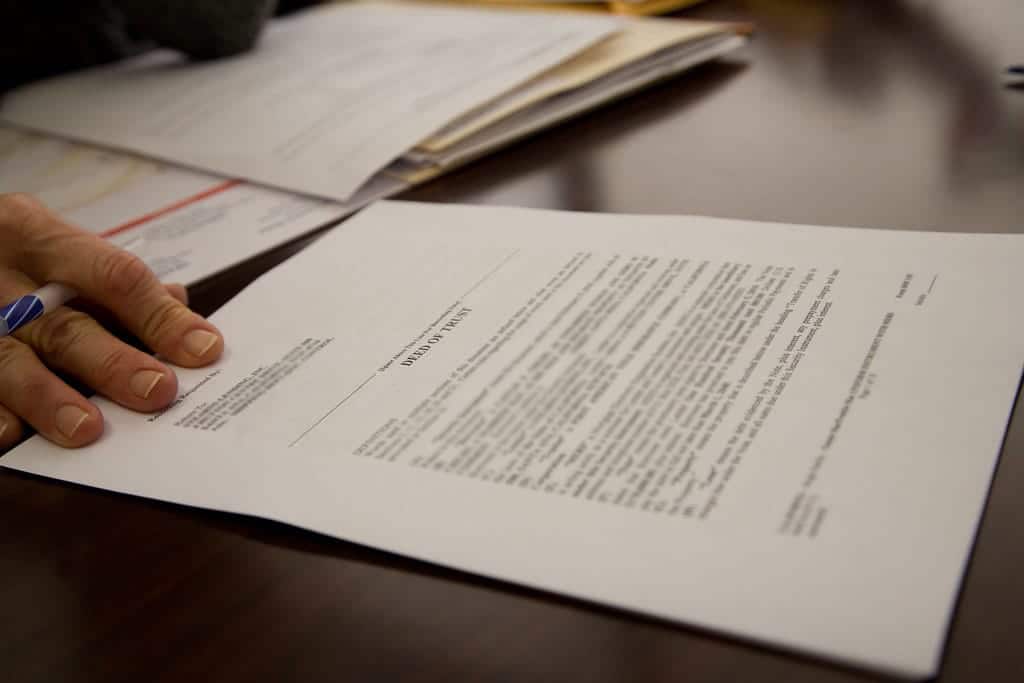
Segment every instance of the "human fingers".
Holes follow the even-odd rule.
[[[77,379],[94,390],[124,406],[137,411],[152,412],[168,405],[177,394],[177,381],[174,372],[158,360],[118,339],[86,313],[62,305],[23,327],[15,334],[16,338],[29,346],[46,366]],[[20,273],[0,270],[0,300],[13,299],[35,288],[35,284]]]
[[[20,419],[11,411],[0,405],[0,454],[4,453],[20,440],[22,433],[22,425]]]
[[[166,289],[142,260],[96,236],[66,224],[34,199],[20,195],[0,196],[0,223],[20,236],[14,265],[38,282],[59,282],[72,286],[84,297],[109,309],[127,329],[151,349],[173,363],[188,367],[198,367],[216,360],[223,351],[223,340],[217,328],[190,310]]]
[[[188,292],[184,285],[176,283],[166,284],[165,288],[169,294],[182,304],[187,306],[189,301]]]
[[[66,447],[79,447],[92,442],[102,434],[103,420],[98,408],[48,370],[31,349],[15,337],[0,338],[0,404],[7,416],[16,416],[18,421],[12,420],[0,437],[6,442],[10,429],[20,430],[20,421],[24,421],[47,439]]]

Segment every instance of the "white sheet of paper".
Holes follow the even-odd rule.
[[[190,285],[265,251],[339,219],[371,201],[404,190],[408,184],[383,176],[360,190],[352,200],[343,204],[307,197],[175,167],[160,162],[0,126],[0,192],[27,192],[37,197],[66,220],[136,252],[164,279]]]
[[[235,59],[188,65],[170,51],[29,86],[7,94],[0,116],[19,125],[113,147],[122,148],[220,174],[343,201],[390,162],[453,119],[568,58],[616,31],[619,21],[614,18],[443,7],[359,3],[328,6],[273,23],[254,52]]]
[[[180,400],[163,414],[142,417],[103,403],[109,431],[97,445],[71,455],[36,438],[4,458],[4,466],[138,495],[262,516],[422,559],[900,675],[924,677],[934,673],[1020,376],[1024,319],[1018,314],[1024,237],[822,228],[689,217],[622,216],[382,201],[254,284],[213,317],[227,337],[229,352],[217,367],[182,372]]]

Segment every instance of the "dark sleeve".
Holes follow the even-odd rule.
[[[25,82],[45,77],[75,68],[108,62],[130,53],[134,47],[126,31],[119,12],[111,3],[104,0],[36,0],[32,1],[0,0],[0,92]]]
[[[0,92],[23,83],[72,70],[101,64],[132,55],[153,44],[178,50],[195,59],[209,59],[237,54],[249,49],[255,44],[264,25],[277,6],[277,0],[0,0]],[[302,5],[310,3],[281,0],[284,6]]]
[[[278,0],[114,0],[129,30],[162,46],[178,50],[195,59],[210,59],[234,55],[250,49],[254,46],[267,20],[274,12]]]

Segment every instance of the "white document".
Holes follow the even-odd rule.
[[[104,237],[144,258],[163,280],[192,284],[243,261],[347,215],[371,201],[407,188],[407,184],[383,176],[362,189],[352,201],[342,204],[306,197],[175,167],[148,159],[0,127],[0,192],[29,192],[69,222]]]
[[[331,5],[273,23],[255,51],[241,58],[188,65],[177,54],[166,52],[25,87],[6,95],[0,117],[26,127],[137,152],[229,176],[345,201],[378,171],[455,118],[560,63],[617,30],[616,18],[375,3]]]
[[[181,372],[181,398],[161,415],[136,415],[104,402],[109,431],[97,445],[72,454],[35,439],[1,460],[8,467],[143,496],[271,518],[413,557],[891,673],[921,678],[935,673],[955,598],[991,478],[1021,369],[1024,237],[821,228],[688,217],[619,216],[382,201],[254,284],[212,318],[226,334],[229,351],[217,367]]]

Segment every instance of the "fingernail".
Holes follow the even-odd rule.
[[[143,399],[147,399],[150,395],[158,383],[163,379],[164,375],[159,372],[151,370],[140,370],[133,375],[130,381],[130,388],[136,395]]]
[[[2,441],[3,436],[7,430],[9,425],[6,419],[0,418],[0,441]]]
[[[78,407],[74,405],[65,405],[58,409],[56,416],[56,425],[59,431],[68,439],[72,439],[84,422],[89,418],[89,414]]]
[[[206,354],[217,342],[220,337],[206,330],[194,330],[186,335],[184,339],[184,347],[187,352],[197,358],[203,358]]]

